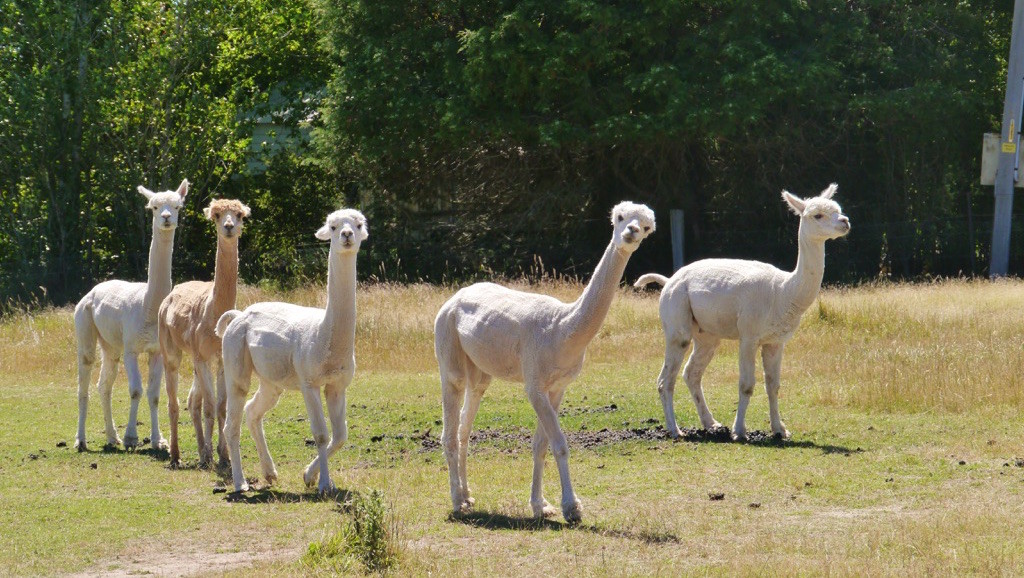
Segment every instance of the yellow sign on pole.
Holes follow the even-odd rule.
[[[1016,152],[1016,144],[1012,142],[1003,142],[1001,146],[1001,153],[1007,153],[1012,154]]]

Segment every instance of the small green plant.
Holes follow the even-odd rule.
[[[312,567],[325,568],[340,572],[350,569],[353,560],[358,560],[367,572],[382,573],[391,569],[397,564],[399,552],[397,544],[397,520],[388,510],[380,491],[374,490],[368,495],[355,494],[348,508],[353,518],[340,531],[322,541],[311,543],[303,559],[304,563]]]

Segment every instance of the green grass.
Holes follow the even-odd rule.
[[[469,481],[477,501],[475,514],[452,520],[444,459],[437,447],[421,440],[440,436],[440,401],[430,330],[434,312],[454,289],[423,286],[360,288],[356,377],[348,393],[350,443],[329,462],[340,496],[321,500],[301,484],[301,469],[314,456],[301,396],[288,392],[267,416],[266,435],[281,478],[278,485],[235,500],[222,491],[225,478],[213,471],[167,469],[167,458],[147,452],[77,453],[71,447],[78,417],[70,310],[62,309],[12,316],[0,324],[0,569],[18,575],[94,572],[178,574],[327,574],[331,570],[301,562],[310,545],[326,541],[352,519],[343,499],[380,490],[398,526],[401,575],[850,575],[1022,575],[1024,569],[1024,535],[1016,529],[1024,511],[1023,387],[1024,282],[952,282],[926,285],[888,285],[826,291],[806,315],[784,358],[781,409],[794,439],[781,445],[634,439],[583,444],[580,436],[660,427],[662,416],[655,385],[663,348],[655,295],[622,291],[563,405],[562,426],[570,436],[570,469],[585,512],[579,527],[531,520],[528,501],[532,459],[528,440],[537,422],[519,384],[493,383],[474,425],[489,434],[470,448]],[[736,402],[736,347],[726,342],[705,376],[706,397],[717,419],[731,424]],[[322,287],[278,296],[246,287],[239,305],[270,298],[315,304],[322,300]],[[767,407],[760,385],[748,412],[748,428],[767,430]],[[103,438],[98,396],[93,392],[87,429],[92,448],[99,448]],[[114,418],[122,434],[128,398],[122,370],[114,389]],[[182,455],[188,467],[198,460],[191,425],[182,413]],[[682,383],[675,400],[679,420],[686,427],[698,422]],[[252,439],[242,431],[243,468],[251,478],[260,471]],[[557,472],[549,456],[545,495],[553,504],[559,501]],[[563,283],[533,288],[569,300],[580,287]]]

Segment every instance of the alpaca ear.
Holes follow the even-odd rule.
[[[176,192],[183,199],[186,197],[190,183],[187,179],[183,179]]]
[[[837,183],[831,183],[826,189],[821,192],[819,196],[826,199],[831,199],[837,191],[838,187]]]
[[[211,207],[207,207],[203,209],[203,213],[206,218],[209,219],[211,218]]]
[[[251,212],[249,207],[243,204],[241,208],[241,211],[244,218],[248,218],[250,216]]]
[[[327,241],[331,239],[330,231],[328,226],[324,225],[315,233],[315,237],[320,240]]]
[[[783,189],[782,194],[783,200],[787,203],[793,213],[801,217],[805,209],[806,205],[805,201],[802,200]]]
[[[151,200],[155,193],[152,191],[141,185],[137,187],[138,192],[148,199],[146,200]]]

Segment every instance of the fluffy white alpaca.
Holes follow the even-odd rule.
[[[157,313],[161,302],[171,289],[171,264],[174,235],[180,210],[188,191],[189,181],[183,180],[177,190],[155,193],[139,185],[138,190],[147,200],[146,207],[153,212],[153,235],[149,255],[147,283],[133,283],[117,280],[106,281],[97,285],[78,302],[74,318],[77,343],[79,417],[75,446],[80,451],[87,450],[85,426],[89,394],[89,385],[97,342],[102,353],[98,389],[102,399],[107,443],[111,445],[120,444],[111,413],[111,394],[118,361],[122,354],[129,383],[130,409],[124,440],[125,449],[137,447],[139,443],[136,426],[138,407],[143,391],[138,356],[144,353],[149,354],[148,395],[151,418],[151,444],[154,449],[166,448],[158,423],[158,403],[162,366],[157,333]]]
[[[316,232],[317,239],[331,242],[328,261],[327,306],[321,309],[276,302],[254,304],[242,312],[232,310],[225,313],[217,323],[217,334],[222,337],[222,352],[227,394],[227,412],[224,434],[228,445],[235,491],[248,490],[240,462],[240,431],[243,406],[253,371],[260,377],[260,386],[255,395],[244,407],[246,422],[256,443],[263,475],[269,484],[276,480],[277,472],[267,447],[262,420],[265,413],[274,406],[285,389],[297,389],[302,393],[318,454],[304,471],[304,482],[310,487],[320,478],[318,489],[321,493],[333,490],[327,460],[347,439],[345,392],[354,375],[356,258],[360,245],[368,236],[367,220],[359,211],[348,209],[334,212],[327,217],[325,225]],[[333,436],[329,439],[320,397],[321,386],[324,390]]]
[[[722,338],[739,340],[739,401],[732,431],[732,439],[746,439],[745,414],[755,383],[755,355],[761,347],[772,432],[787,439],[790,435],[779,415],[778,396],[783,348],[798,326],[801,316],[817,297],[823,277],[825,241],[845,236],[850,230],[850,223],[838,204],[831,200],[837,189],[834,182],[816,197],[802,200],[783,190],[782,196],[793,212],[800,216],[797,268],[792,272],[784,272],[771,265],[755,261],[727,259],[708,259],[695,262],[680,269],[669,279],[657,274],[643,275],[634,285],[639,287],[654,281],[665,286],[660,297],[660,316],[665,336],[665,362],[657,382],[668,431],[674,438],[682,435],[676,423],[673,402],[675,383],[687,347],[692,340],[694,347],[683,373],[703,427],[709,429],[720,427],[708,408],[702,392],[701,379]]]
[[[163,301],[159,310],[159,340],[165,372],[170,428],[170,461],[172,468],[180,465],[178,430],[179,404],[177,395],[178,371],[184,351],[193,357],[194,376],[187,403],[196,434],[200,468],[212,463],[212,437],[215,415],[220,424],[218,451],[222,465],[228,462],[226,445],[220,432],[223,428],[226,398],[223,369],[220,363],[221,339],[215,335],[215,327],[221,315],[235,306],[238,274],[238,242],[251,209],[234,199],[214,199],[204,211],[205,217],[215,223],[217,235],[217,246],[214,278],[211,282],[191,281],[177,285]],[[218,371],[215,385],[213,369]]]
[[[449,470],[451,498],[455,513],[468,511],[474,502],[467,481],[466,463],[470,431],[482,397],[493,377],[525,384],[526,395],[539,418],[533,444],[534,467],[530,503],[535,516],[552,516],[557,512],[542,496],[542,472],[549,442],[558,467],[562,492],[561,506],[564,519],[577,523],[582,517],[581,505],[573,490],[569,475],[567,442],[559,424],[557,412],[567,386],[580,372],[587,346],[598,331],[610,307],[629,257],[655,228],[654,213],[644,205],[624,201],[612,209],[613,237],[584,292],[575,302],[567,304],[548,296],[521,292],[490,283],[478,283],[459,291],[441,307],[435,321],[435,352],[439,365],[442,389],[443,423],[442,441]],[[463,399],[460,418],[459,399]]]

